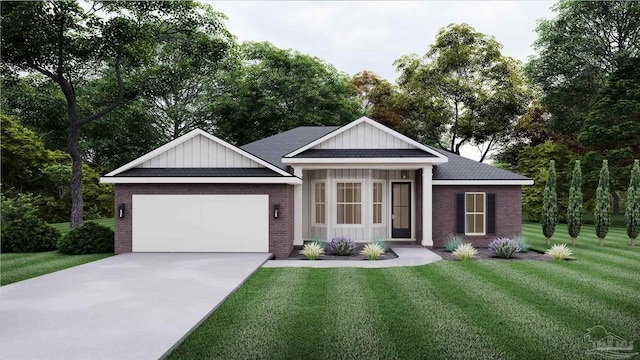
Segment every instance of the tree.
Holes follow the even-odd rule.
[[[551,159],[547,173],[547,180],[544,191],[543,198],[543,204],[541,221],[544,237],[545,235],[547,247],[550,245],[550,238],[553,236],[557,222],[558,207],[557,204],[556,181],[555,161]]]
[[[173,2],[95,2],[85,11],[77,1],[43,1],[39,2],[2,2],[2,18],[1,50],[4,63],[9,65],[14,73],[25,72],[38,72],[56,83],[66,98],[68,129],[67,148],[72,160],[72,174],[70,190],[72,204],[70,226],[75,227],[81,224],[83,219],[83,199],[81,187],[83,161],[78,146],[81,127],[103,117],[123,103],[125,92],[125,78],[122,74],[149,62],[162,43],[175,36],[188,37],[196,32],[202,24],[198,11],[204,6],[189,1]],[[117,85],[111,103],[97,112],[83,113],[79,107],[76,88],[85,81],[110,71],[113,75],[113,82]]]
[[[543,207],[543,198],[546,181],[548,176],[546,168],[551,160],[555,161],[558,182],[556,191],[558,195],[558,217],[560,221],[564,221],[566,213],[570,179],[568,171],[575,158],[574,154],[570,152],[566,146],[550,142],[547,142],[536,146],[524,148],[518,155],[519,159],[518,163],[517,172],[534,180],[534,185],[530,186],[526,186],[522,188],[523,201],[523,211],[526,212],[529,220],[540,221]]]
[[[631,173],[631,177],[627,193],[627,202],[625,216],[627,234],[629,237],[631,242],[631,246],[635,246],[636,239],[640,231],[640,164],[638,160],[635,160]]]
[[[237,64],[228,66],[228,70],[221,71],[208,92],[215,95],[210,103],[211,115],[215,117],[216,135],[234,144],[245,144],[299,126],[322,125],[341,125],[351,121],[359,115],[359,105],[353,94],[354,93],[349,76],[336,70],[333,66],[317,58],[289,50],[280,49],[268,43],[246,42],[240,46],[240,58]]]
[[[530,58],[525,68],[525,72],[532,83],[538,86],[542,92],[542,103],[553,116],[549,124],[556,133],[575,138],[581,129],[583,122],[589,113],[594,96],[605,83],[606,77],[618,68],[625,59],[640,56],[640,1],[577,1],[561,0],[552,8],[557,14],[555,18],[550,20],[540,20],[537,28],[538,38],[534,43],[534,48],[540,56]]]
[[[402,132],[403,118],[396,110],[395,112],[392,99],[395,93],[394,86],[374,73],[370,71],[365,70],[354,75],[351,80],[352,85],[354,86],[356,99],[360,102],[362,115],[369,117],[386,126]]]
[[[489,152],[508,140],[509,131],[518,117],[526,112],[526,107],[530,99],[529,91],[523,80],[519,62],[500,53],[501,46],[494,38],[480,33],[467,24],[451,25],[440,30],[433,45],[423,58],[415,55],[404,56],[394,62],[401,75],[398,81],[400,92],[398,103],[406,122],[417,134],[418,140],[435,145],[443,149],[459,154],[461,146],[468,144],[477,145],[486,144],[482,153],[481,162],[485,159]]]
[[[594,221],[596,233],[600,243],[600,247],[604,245],[604,239],[608,232],[611,223],[610,212],[611,205],[610,182],[610,177],[608,167],[608,161],[603,159],[598,186],[596,192],[596,203],[594,211]]]
[[[582,207],[583,203],[582,192],[582,177],[580,165],[580,161],[576,159],[571,181],[571,187],[569,191],[569,202],[566,214],[568,228],[568,232],[572,240],[572,245],[576,245],[576,238],[579,236],[582,224]]]

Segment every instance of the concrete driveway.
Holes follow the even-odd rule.
[[[157,359],[162,356],[195,327],[269,258],[269,253],[130,253],[112,257],[28,280],[0,287],[0,359]]]

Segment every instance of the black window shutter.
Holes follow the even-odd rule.
[[[487,234],[496,234],[496,212],[495,195],[496,194],[492,193],[487,195]]]
[[[456,233],[460,234],[464,234],[465,230],[465,193],[457,193],[456,196],[456,221],[455,229]]]

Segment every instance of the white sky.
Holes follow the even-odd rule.
[[[370,70],[393,83],[397,77],[392,63],[402,55],[414,53],[423,55],[433,42],[439,29],[453,23],[467,23],[482,33],[495,36],[498,42],[504,45],[503,54],[523,61],[534,52],[531,46],[536,37],[535,29],[537,20],[541,18],[551,18],[555,15],[550,9],[554,1],[230,1],[209,2],[216,10],[225,14],[230,19],[226,22],[228,29],[241,41],[268,41],[280,48],[291,49],[318,57],[332,64],[339,70],[352,75],[362,70]]]
[[[363,70],[369,70],[394,83],[398,76],[392,63],[403,55],[414,53],[424,55],[434,41],[439,29],[453,23],[467,23],[483,34],[494,36],[504,46],[502,54],[525,62],[528,56],[534,54],[532,44],[538,35],[534,31],[539,18],[554,18],[554,13],[550,9],[554,1],[470,1],[221,1],[209,2],[215,10],[224,13],[228,18],[226,26],[240,41],[267,41],[280,48],[291,49],[323,59],[338,69],[351,75]],[[478,160],[480,155],[474,147],[465,147],[463,155]]]

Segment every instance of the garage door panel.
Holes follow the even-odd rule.
[[[133,252],[268,252],[268,222],[269,218],[268,195],[134,195],[132,208],[133,232]]]

